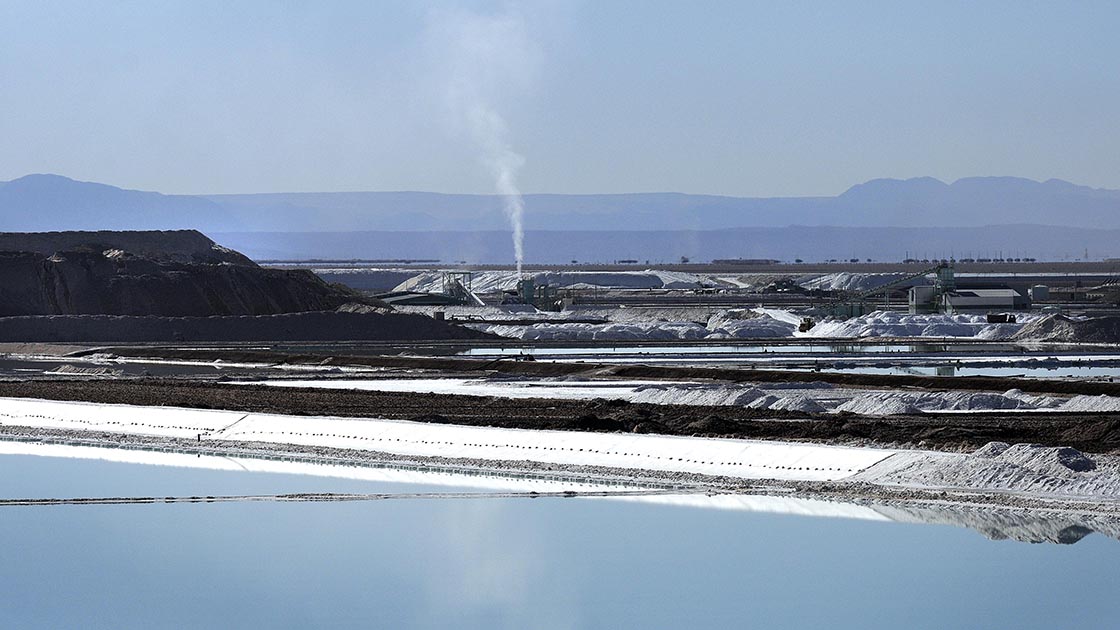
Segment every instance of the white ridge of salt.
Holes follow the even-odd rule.
[[[733,339],[807,337],[816,338],[905,337],[1007,339],[1035,316],[1022,313],[1018,324],[989,324],[983,315],[912,315],[889,311],[878,311],[852,319],[825,319],[805,333],[799,332],[800,316],[781,309],[754,308],[749,311],[730,309],[711,314],[705,326],[689,321],[661,321],[669,318],[653,314],[645,321],[632,317],[608,317],[616,322],[605,324],[565,323],[562,316],[549,316],[550,322],[527,325],[471,325],[476,329],[509,338],[528,340],[555,340],[586,341]]]
[[[908,414],[939,411],[979,411],[1021,409],[1030,410],[1037,409],[1040,402],[1050,402],[1047,399],[987,392],[958,391],[920,394],[908,392],[880,391],[859,394],[838,406],[835,411],[874,416]]]
[[[1061,405],[1060,409],[1064,411],[1077,412],[1111,412],[1120,411],[1120,397],[1115,397],[1104,395],[1095,396],[1083,395],[1078,395],[1070,399]]]
[[[1027,394],[1019,389],[1015,388],[1004,392],[1003,396],[1020,400],[1030,407],[1040,409],[1060,407],[1065,401],[1064,399],[1043,395],[1035,395]]]
[[[0,424],[164,436],[209,439],[289,444],[382,452],[398,455],[498,461],[528,461],[556,464],[681,472],[752,479],[813,480],[836,480],[846,478],[890,456],[895,451],[758,441],[616,433],[588,433],[572,431],[545,431],[448,425],[391,420],[257,414],[242,414],[237,412],[0,398]]]
[[[1028,314],[1020,314],[1018,324],[989,324],[985,315],[912,314],[890,311],[875,311],[866,315],[849,319],[827,319],[818,323],[810,330],[796,336],[836,338],[890,337],[936,337],[1000,339],[1008,337],[1018,331],[1024,324],[1038,317]]]
[[[836,412],[847,412],[859,415],[872,415],[879,416],[913,414],[923,412],[913,403],[913,397],[902,395],[892,392],[875,392],[857,396],[837,407]]]
[[[1112,457],[1094,462],[1072,449],[1026,445],[987,447],[971,455],[917,451],[897,451],[755,441],[626,434],[540,431],[458,426],[371,419],[300,417],[220,411],[0,398],[0,424],[100,432],[178,437],[228,440],[352,449],[412,456],[424,456],[495,461],[520,461],[695,473],[754,479],[808,480],[850,480],[910,487],[1011,491],[1046,496],[1114,499],[1120,497],[1120,464]]]
[[[818,402],[809,396],[801,395],[782,396],[770,404],[768,408],[772,410],[779,410],[794,411],[808,413],[823,412],[827,410]]]
[[[689,322],[636,322],[630,323],[592,324],[580,323],[546,323],[527,325],[506,325],[502,324],[480,325],[470,325],[474,329],[504,337],[523,340],[586,341],[641,341],[660,340],[664,341],[704,339],[709,331],[704,326]]]
[[[710,332],[708,338],[744,339],[755,338],[786,338],[792,336],[797,324],[775,317],[768,313],[760,313],[756,310],[743,310],[733,309],[719,312],[710,318],[706,326]]]
[[[935,453],[919,451],[901,451],[864,472],[852,477],[855,481],[908,487],[965,489],[987,491],[1009,491],[1026,494],[1075,498],[1120,498],[1120,467],[1113,457],[1107,465],[1099,465],[1073,449],[1027,445],[1010,446],[998,443],[981,448],[972,454]]]
[[[320,477],[506,492],[557,491],[599,492],[606,490],[626,490],[631,488],[542,477],[483,475],[422,469],[341,465],[244,457],[204,455],[69,445],[0,441],[0,455],[26,455],[40,457],[82,459],[141,465],[272,474],[303,475]],[[680,506],[695,508],[782,514],[826,518],[839,518],[884,521],[891,520],[875,509],[851,503],[799,497],[737,494],[634,495],[614,496],[609,494],[599,498],[610,500]]]
[[[724,284],[699,275],[661,270],[639,271],[586,271],[540,272],[531,274],[537,286],[549,285],[565,288],[579,287],[605,289],[691,289],[720,286]],[[484,271],[471,275],[472,290],[477,293],[491,293],[516,290],[520,277],[514,271]],[[398,285],[396,291],[440,292],[443,288],[443,272],[423,272]]]
[[[904,278],[908,275],[901,273],[861,273],[839,272],[836,273],[805,277],[798,280],[796,284],[806,289],[818,289],[830,291],[835,291],[839,290],[851,292],[867,291]]]
[[[781,398],[772,394],[766,394],[766,395],[759,397],[747,404],[747,407],[755,409],[768,409],[772,405],[778,401]]]
[[[742,388],[713,385],[692,385],[687,387],[656,385],[638,387],[629,401],[634,402],[657,404],[670,404],[716,406],[744,406],[766,394],[762,390],[751,387]]]

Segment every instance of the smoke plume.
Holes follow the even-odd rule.
[[[436,54],[434,60],[441,75],[453,126],[466,130],[480,152],[482,161],[493,176],[496,193],[502,196],[504,209],[511,225],[514,256],[520,275],[524,259],[524,202],[517,184],[518,174],[526,160],[512,148],[508,126],[498,107],[507,104],[527,88],[535,69],[538,52],[528,36],[524,18],[511,7],[503,13],[488,15],[459,11],[439,11],[430,15],[429,42]]]

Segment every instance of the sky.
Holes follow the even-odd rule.
[[[82,2],[0,0],[0,181],[43,171],[130,188],[176,193],[414,190],[471,193],[494,193],[498,166],[525,192],[600,193],[671,191],[747,196],[833,195],[870,178],[932,176],[947,181],[975,175],[1011,175],[1043,180],[1054,177],[1096,187],[1120,188],[1120,38],[1120,2],[943,1],[821,2],[612,0],[571,2],[282,1]]]

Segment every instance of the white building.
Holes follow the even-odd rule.
[[[1006,288],[960,289],[939,294],[934,286],[915,286],[909,290],[909,309],[911,313],[936,312],[950,313],[1025,310],[1030,308],[1031,300],[1014,289]]]

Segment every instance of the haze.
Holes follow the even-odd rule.
[[[518,184],[526,192],[591,193],[670,191],[749,196],[836,195],[855,183],[881,177],[931,176],[947,181],[974,175],[1016,175],[1041,181],[1056,177],[1095,187],[1119,188],[1120,84],[1115,79],[1117,3],[956,2],[800,3],[739,2],[428,3],[385,1],[318,4],[263,2],[6,2],[0,5],[0,181],[43,171],[135,189],[202,194],[295,191],[412,190],[464,193],[493,193],[494,180],[470,135],[449,125],[438,82],[443,60],[433,53],[433,24],[449,14],[517,19],[532,49],[513,52],[534,57],[529,69],[508,85],[498,76],[494,106],[507,122],[508,142],[525,159]]]

